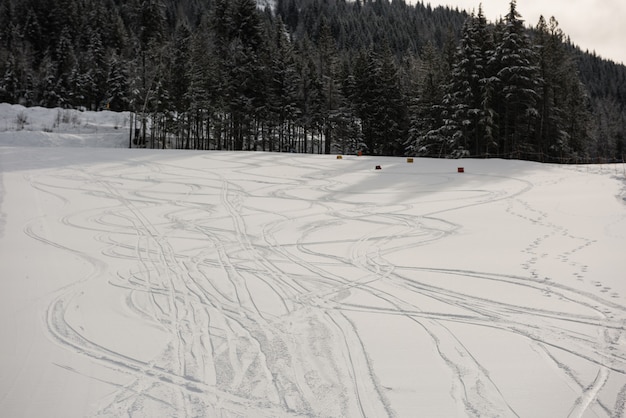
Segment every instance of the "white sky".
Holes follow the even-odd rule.
[[[547,21],[552,15],[556,18],[562,31],[570,37],[573,43],[585,50],[594,51],[600,56],[621,63],[626,63],[626,0],[620,0],[548,0],[517,0],[517,9],[527,25],[534,26],[538,23],[539,16],[543,14]],[[482,0],[483,10],[488,20],[494,21],[508,12],[510,0]],[[469,11],[478,9],[481,0],[422,0],[426,4],[430,3],[433,7],[446,5]]]

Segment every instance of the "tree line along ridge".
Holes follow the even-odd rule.
[[[556,18],[541,19],[532,27],[527,27],[513,0],[502,19],[490,24],[479,7],[470,13],[421,3],[408,4],[403,0],[281,0],[261,5],[251,0],[4,0],[0,6],[0,101],[34,106],[122,110],[134,112],[132,139],[135,147],[283,151],[317,153],[351,153],[359,151],[377,155],[408,155],[438,157],[497,157],[566,162],[623,159],[626,123],[626,67],[578,49],[560,29]]]

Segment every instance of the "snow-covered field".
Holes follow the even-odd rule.
[[[65,118],[55,111],[0,105],[0,415],[8,417],[240,417],[620,417],[626,415],[626,174],[624,165],[562,166],[503,160],[444,160],[388,158],[291,154],[126,150],[128,117],[120,114],[84,112]],[[18,112],[30,122],[17,132]]]

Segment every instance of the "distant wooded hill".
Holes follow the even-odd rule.
[[[623,158],[626,126],[626,67],[577,49],[559,28],[557,20],[547,18],[526,27],[514,0],[509,5],[501,22],[487,22],[480,9],[474,14],[422,4],[408,5],[402,0],[279,0],[261,10],[253,0],[4,0],[0,6],[0,101],[50,107],[131,110],[137,114],[135,142],[137,146],[207,149],[253,149],[320,153],[361,151],[372,154],[436,156],[440,157],[493,156],[551,161],[580,161]]]

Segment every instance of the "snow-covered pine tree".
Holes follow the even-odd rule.
[[[403,145],[408,127],[408,114],[405,94],[401,88],[400,75],[391,49],[387,46],[383,50],[380,56],[380,85],[384,94],[380,97],[379,132],[383,146],[382,151],[382,155],[404,155],[404,149]]]
[[[296,54],[300,58],[296,60],[299,84],[297,91],[299,116],[298,121],[302,128],[302,142],[303,152],[308,153],[315,153],[313,137],[320,131],[322,124],[322,109],[325,103],[322,92],[323,86],[314,57],[314,46],[307,36],[304,38],[296,43]]]
[[[182,143],[181,148],[195,148],[197,144],[204,143],[206,149],[210,149],[211,131],[213,131],[214,141],[213,148],[222,149],[222,130],[220,125],[224,112],[217,113],[217,109],[224,109],[224,99],[218,86],[220,83],[218,69],[219,61],[210,58],[215,56],[213,33],[208,30],[208,22],[203,22],[200,30],[191,35],[188,61],[186,65],[186,76],[189,84],[184,97],[189,106],[187,112],[186,135],[181,139]]]
[[[537,119],[536,138],[536,148],[544,157],[549,159],[578,158],[582,156],[584,142],[589,139],[588,126],[589,117],[588,110],[588,101],[584,89],[581,85],[578,71],[574,57],[565,44],[565,36],[554,17],[547,22],[542,15],[535,29],[535,44],[538,51],[541,86],[538,103],[539,118]]]
[[[18,94],[19,82],[17,74],[17,64],[15,56],[13,54],[9,54],[4,67],[5,68],[4,73],[0,82],[0,102],[17,103],[18,99]]]
[[[498,83],[495,90],[499,116],[498,147],[498,153],[519,158],[537,158],[536,152],[531,146],[534,135],[535,121],[539,115],[536,106],[538,97],[537,90],[540,84],[540,76],[537,65],[537,57],[516,6],[516,0],[511,0],[509,11],[505,17],[504,21],[499,23],[500,27],[499,38],[496,43],[494,61]]]
[[[106,85],[107,87],[105,95],[110,110],[117,111],[129,110],[128,73],[125,62],[116,55],[112,55],[109,60],[108,66],[109,72],[108,70]]]
[[[445,128],[443,132],[447,137],[447,148],[452,156],[457,157],[468,155],[483,155],[488,152],[493,143],[494,111],[492,107],[493,84],[497,82],[492,66],[493,46],[492,35],[480,6],[478,14],[469,16],[465,23],[455,61],[452,67],[450,82],[446,87],[447,91],[444,100],[447,111],[443,123]]]
[[[323,104],[321,108],[321,117],[323,125],[322,129],[324,140],[324,154],[330,154],[333,140],[333,131],[339,115],[339,110],[344,100],[341,93],[341,89],[339,85],[339,73],[337,53],[335,42],[332,36],[328,21],[324,18],[320,21],[319,36],[317,43],[318,58],[318,69],[323,87],[321,91],[323,98]]]
[[[408,117],[406,109],[406,100],[400,88],[399,72],[392,55],[388,47],[383,47],[382,53],[378,53],[373,48],[359,54],[354,65],[354,72],[355,88],[351,99],[355,104],[355,108],[358,116],[361,120],[363,128],[363,139],[366,152],[377,155],[404,154],[403,145],[406,131],[408,127]]]
[[[412,90],[412,95],[410,105],[410,126],[405,150],[411,155],[425,155],[430,156],[437,155],[442,138],[436,132],[442,125],[441,114],[441,103],[443,99],[443,86],[449,75],[440,54],[432,43],[427,43],[420,54],[420,60],[415,64],[418,68],[410,76],[416,84]]]
[[[263,82],[262,71],[261,50],[264,46],[260,22],[260,16],[254,0],[236,0],[227,11],[230,17],[227,21],[229,22],[227,54],[225,58],[225,70],[222,74],[225,78],[227,104],[231,119],[232,130],[230,135],[232,142],[229,148],[235,150],[252,149],[256,138],[255,126],[256,120],[262,111],[264,104],[266,87]]]
[[[269,36],[271,40],[269,44],[267,53],[268,61],[266,68],[268,91],[266,111],[269,134],[269,144],[264,136],[261,146],[263,150],[269,149],[274,150],[295,149],[294,137],[290,133],[297,118],[298,109],[297,94],[299,82],[293,47],[280,14],[275,18],[274,25],[269,28]],[[273,142],[276,137],[278,144]],[[287,137],[291,141],[286,141]]]

